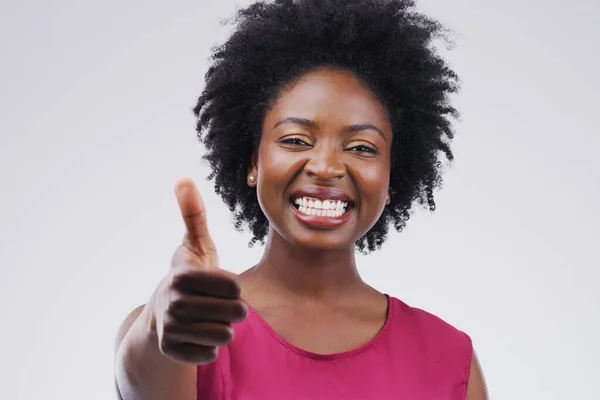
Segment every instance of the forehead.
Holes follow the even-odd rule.
[[[336,121],[345,124],[358,124],[371,123],[379,125],[383,129],[387,127],[388,123],[384,107],[374,94],[354,75],[345,71],[320,70],[304,74],[290,86],[283,90],[273,107],[267,114],[267,118],[284,117],[291,117],[305,118],[324,123]]]

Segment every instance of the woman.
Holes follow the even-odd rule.
[[[481,400],[486,398],[484,382],[468,336],[436,317],[375,290],[360,279],[355,262],[355,250],[370,253],[383,245],[390,225],[402,231],[415,201],[434,209],[433,190],[441,184],[439,152],[452,159],[449,143],[452,137],[450,118],[456,114],[447,97],[457,90],[457,75],[437,56],[430,43],[444,32],[438,23],[416,12],[412,0],[278,0],[271,4],[257,3],[239,12],[237,31],[214,53],[213,64],[206,76],[206,87],[195,108],[198,134],[205,145],[217,192],[235,214],[237,229],[247,225],[253,235],[252,242],[266,243],[261,262],[238,276],[219,268],[217,253],[207,229],[205,207],[192,182],[184,178],[176,184],[176,194],[187,230],[183,243],[175,252],[171,269],[145,305],[133,311],[123,323],[117,339],[116,383],[123,399],[329,399],[457,399]]]

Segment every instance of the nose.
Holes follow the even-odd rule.
[[[318,149],[314,149],[309,160],[305,165],[304,170],[309,176],[324,180],[331,180],[343,177],[346,175],[346,167],[341,161],[341,154],[332,146],[322,146]]]

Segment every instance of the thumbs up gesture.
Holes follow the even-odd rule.
[[[164,355],[176,361],[191,364],[202,365],[214,362],[218,355],[218,347],[226,345],[232,341],[234,332],[231,323],[243,321],[247,314],[247,308],[240,298],[241,288],[237,275],[219,268],[217,253],[208,231],[206,211],[203,201],[194,183],[188,179],[180,179],[176,185],[175,192],[186,228],[186,232],[182,243],[175,252],[169,273],[161,282],[152,298],[152,317],[151,330],[157,335],[159,348]]]

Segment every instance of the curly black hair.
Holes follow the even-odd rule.
[[[213,49],[211,66],[205,76],[205,87],[194,109],[197,120],[197,136],[207,149],[204,158],[213,169],[207,179],[214,180],[215,189],[235,216],[235,226],[239,231],[246,224],[253,234],[250,246],[258,241],[263,243],[268,230],[268,221],[259,206],[255,189],[248,186],[246,180],[252,154],[259,144],[264,116],[276,100],[282,89],[308,72],[325,67],[352,72],[377,95],[386,109],[393,131],[390,182],[391,201],[370,231],[356,242],[357,249],[365,254],[380,247],[386,238],[391,223],[399,233],[405,226],[414,203],[435,210],[433,191],[441,186],[442,164],[439,157],[442,152],[450,162],[454,159],[449,145],[453,137],[452,118],[458,117],[458,112],[450,103],[450,95],[458,91],[460,83],[458,76],[437,53],[434,40],[448,39],[447,30],[437,21],[418,12],[414,0],[276,0],[272,2],[259,2],[239,11],[232,22],[237,24],[233,33],[225,43]]]

